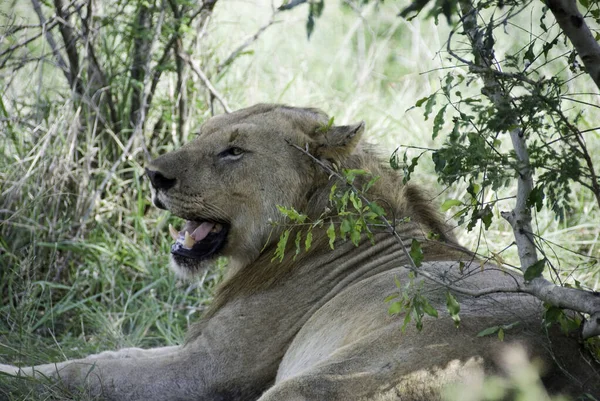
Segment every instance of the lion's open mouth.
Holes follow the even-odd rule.
[[[169,231],[171,236],[175,242],[171,248],[171,254],[198,260],[204,260],[214,255],[224,246],[229,229],[228,225],[220,223],[208,221],[190,221],[188,220],[182,230],[178,231],[171,225],[169,225]]]

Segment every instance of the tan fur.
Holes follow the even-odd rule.
[[[426,258],[420,269],[473,290],[503,284],[509,287],[522,279],[517,275],[472,261],[472,256],[460,247],[425,195],[415,186],[402,184],[402,177],[384,164],[377,154],[359,141],[365,124],[327,127],[328,118],[322,111],[275,105],[258,105],[206,121],[196,140],[155,160],[148,169],[171,183],[170,187],[157,188],[154,201],[182,218],[221,222],[230,226],[227,243],[219,253],[229,258],[232,269],[219,289],[209,312],[191,331],[185,346],[148,350],[129,350],[25,369],[26,374],[54,375],[73,388],[85,384],[90,392],[113,400],[350,401],[436,401],[447,384],[465,382],[480,383],[488,373],[503,373],[496,362],[507,344],[516,344],[545,365],[550,391],[599,393],[596,369],[584,358],[576,341],[551,332],[548,338],[540,326],[541,303],[529,296],[514,294],[495,294],[475,299],[455,294],[461,303],[461,324],[458,329],[445,311],[446,289],[417,277],[408,292],[421,291],[441,314],[437,319],[426,317],[422,333],[410,323],[405,332],[399,330],[404,316],[389,316],[384,298],[398,291],[396,280],[404,287],[410,282],[407,260],[396,239],[383,229],[376,231],[374,245],[364,238],[358,247],[338,239],[332,252],[324,229],[315,229],[312,248],[294,257],[293,240],[282,262],[271,261],[282,228],[268,223],[282,220],[276,205],[291,206],[315,219],[327,208],[332,181],[321,167],[292,145],[307,149],[323,163],[338,169],[363,169],[380,178],[366,196],[385,208],[388,219],[397,219],[396,230],[406,243],[418,237]],[[519,325],[507,332],[504,344],[494,336],[476,337],[483,328],[520,321]],[[173,260],[177,270],[192,274],[206,268],[213,261]],[[233,146],[245,152],[234,160],[223,156],[223,151]],[[15,374],[18,368],[0,365],[0,370]],[[439,240],[426,240],[432,232]]]

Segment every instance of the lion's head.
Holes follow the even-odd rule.
[[[425,223],[429,229],[445,235],[445,229],[417,192],[401,184],[398,174],[388,172],[376,156],[371,155],[357,144],[364,130],[364,122],[346,126],[329,126],[329,118],[320,110],[309,108],[296,108],[280,105],[261,104],[212,118],[203,125],[196,139],[177,150],[164,155],[153,161],[146,171],[154,188],[154,204],[188,221],[181,230],[170,229],[175,242],[172,247],[172,259],[175,269],[183,273],[193,273],[206,266],[219,256],[228,256],[237,267],[243,267],[257,259],[262,249],[279,239],[273,234],[270,222],[282,219],[277,204],[301,210],[326,207],[328,175],[308,157],[291,144],[307,149],[316,158],[332,163],[373,170],[374,174],[384,176],[375,187],[397,213],[405,213],[412,207],[411,217]]]

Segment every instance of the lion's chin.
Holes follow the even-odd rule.
[[[215,265],[217,258],[201,260],[201,261],[180,256],[172,254],[170,258],[170,267],[172,271],[174,271],[177,276],[181,278],[186,279],[192,278],[201,274]]]

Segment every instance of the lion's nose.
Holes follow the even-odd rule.
[[[159,171],[152,170],[149,168],[145,168],[146,172],[154,188],[158,190],[167,190],[174,186],[177,180],[173,178],[169,178],[165,176]]]

